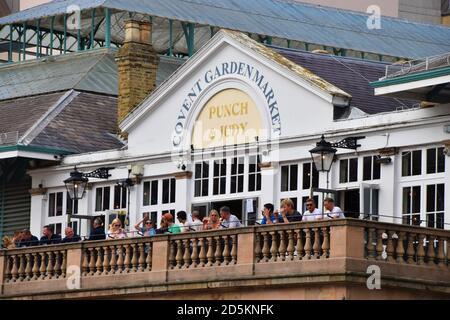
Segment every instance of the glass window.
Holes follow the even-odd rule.
[[[176,189],[176,180],[177,179],[174,178],[170,179],[164,179],[163,182],[163,191],[162,196],[163,200],[163,204],[174,203],[175,203],[176,197],[176,193],[175,195]]]
[[[353,158],[351,159],[340,160],[340,183],[357,182],[358,180],[358,158]]]
[[[204,197],[209,195],[209,163],[205,161],[205,162],[196,163],[195,168],[195,197]]]
[[[258,156],[250,156],[249,159],[249,192],[260,191],[261,189],[261,169],[259,165],[260,163],[260,157]]]
[[[281,190],[282,192],[291,191],[297,191],[298,189],[298,165],[288,165],[286,166],[282,166],[281,171],[282,174],[281,179]]]
[[[420,226],[421,222],[421,186],[416,186],[414,187],[407,187],[403,188],[403,224]]]
[[[244,190],[244,177],[245,163],[245,159],[244,157],[240,157],[238,158],[234,158],[232,159],[231,168],[231,181],[230,192],[231,194],[242,193]]]
[[[123,186],[116,185],[114,188],[114,208],[115,210],[122,209],[126,209],[127,207],[127,197],[128,189],[125,187],[121,187]]]
[[[445,172],[445,161],[444,148],[436,148],[434,149],[428,149],[427,152],[427,174],[432,174],[441,173]]]
[[[49,208],[48,215],[49,217],[53,217],[62,216],[63,214],[63,200],[64,194],[63,192],[59,192],[57,193],[53,193],[49,194]]]
[[[377,157],[375,156],[371,156],[367,157],[364,157],[363,162],[363,181],[379,180],[381,177],[381,166],[379,162],[377,161]]]
[[[427,201],[426,208],[427,206],[427,227],[432,228],[444,229],[444,218],[445,214],[444,210],[445,204],[445,184],[440,184],[436,185],[427,185],[427,193],[426,197]]]
[[[317,171],[315,166],[311,163],[306,163],[304,164],[303,165],[303,182],[302,184],[303,190],[308,190],[312,188],[318,188],[319,186],[319,172]]]
[[[70,214],[74,215],[78,214],[78,200],[72,200],[69,195],[70,194],[66,193],[66,200],[67,198],[66,205],[66,214]]]
[[[402,155],[402,176],[412,176],[421,175],[422,173],[422,151],[420,150],[415,150],[417,151],[407,152],[403,152]]]
[[[221,195],[226,194],[226,181],[227,175],[226,177],[227,171],[226,173],[227,165],[227,161],[228,160],[225,159],[221,160],[215,160],[214,162],[213,175],[214,173],[213,184],[213,195]]]
[[[96,189],[96,203],[95,208],[96,206],[96,212],[100,212],[109,210],[110,208],[110,187],[101,187]]]
[[[56,195],[55,193],[51,193],[50,195],[49,193],[49,209],[48,216],[50,217],[54,217],[55,215],[55,211]]]

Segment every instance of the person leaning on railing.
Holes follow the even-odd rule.
[[[120,219],[114,219],[111,224],[108,232],[107,239],[110,240],[124,239],[127,238],[127,235],[124,229],[122,229],[122,223]]]
[[[53,226],[49,225],[43,227],[43,237],[41,237],[40,241],[40,245],[53,245],[60,244],[62,239],[61,240],[61,236],[54,233],[54,229]]]
[[[135,229],[145,237],[152,236],[156,235],[156,232],[153,221],[149,219],[148,215],[146,214],[145,213],[144,217],[145,218],[135,225]],[[141,226],[142,224],[142,228]]]
[[[346,218],[341,208],[340,208],[336,206],[335,205],[334,199],[330,198],[326,198],[324,201],[325,212],[324,212],[329,218],[334,219],[344,219]]]
[[[306,201],[306,205],[307,209],[303,215],[303,219],[302,221],[306,222],[311,221],[309,222],[327,219],[327,216],[323,215],[322,211],[318,209],[317,210],[316,204],[314,199],[311,198]]]
[[[296,210],[295,211],[295,206],[294,202],[290,199],[284,199],[281,203],[281,208],[279,211],[275,211],[274,214],[278,219],[278,223],[283,223],[287,224],[296,222],[300,222],[302,221],[302,217],[301,213]]]
[[[219,216],[219,212],[216,210],[211,210],[209,215],[210,216],[203,219],[203,230],[207,231],[208,230],[217,230],[221,228],[221,222]]]
[[[264,205],[264,209],[262,212],[263,218],[261,222],[261,225],[265,225],[276,224],[277,222],[277,218],[274,214],[274,205],[272,204],[266,204]]]
[[[221,228],[224,229],[234,228],[238,228],[242,227],[242,225],[240,221],[235,215],[231,214],[231,212],[230,208],[225,206],[220,209],[221,220]]]
[[[177,225],[174,222],[173,217],[171,213],[167,213],[162,216],[160,228],[156,230],[156,234],[160,235],[163,234],[176,234],[181,233],[181,228]]]
[[[105,240],[106,237],[105,232],[103,225],[103,221],[99,218],[96,218],[93,223],[93,228],[90,234],[88,241],[92,241]]]
[[[73,228],[69,227],[65,229],[65,237],[62,241],[62,243],[66,244],[69,243],[76,243],[81,241],[81,237],[75,234]]]
[[[21,240],[18,242],[17,247],[27,247],[38,246],[39,244],[39,239],[35,236],[28,230],[23,230],[22,233]]]

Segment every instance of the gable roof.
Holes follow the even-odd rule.
[[[128,115],[119,126],[125,132],[148,111],[155,101],[166,95],[170,87],[175,85],[186,77],[188,70],[207,58],[209,54],[225,43],[236,47],[264,63],[274,69],[277,68],[278,72],[282,73],[303,87],[331,103],[337,98],[336,102],[346,104],[352,96],[325,80],[315,75],[306,69],[292,62],[273,50],[253,40],[249,37],[239,32],[227,30],[220,30],[213,38],[182,66],[133,110]]]
[[[381,29],[370,30],[367,26],[368,14],[346,10],[307,4],[286,0],[247,0],[243,1],[227,0],[197,0],[193,1],[177,0],[166,1],[154,0],[56,0],[0,19],[0,25],[35,20],[66,13],[67,8],[71,5],[77,5],[82,10],[97,8],[110,8],[113,12],[122,11],[139,13],[174,20],[194,23],[198,25],[209,26],[238,30],[243,32],[299,41],[314,44],[397,57],[416,58],[444,53],[450,51],[450,28],[444,26],[423,24],[390,17],[383,17]],[[123,21],[125,15],[119,12],[112,21]],[[101,23],[99,30],[101,35],[105,23]]]
[[[98,93],[117,96],[118,92],[118,71],[115,59],[116,49],[95,49],[95,50],[50,57],[18,63],[9,64],[0,66],[0,100],[13,99],[19,97],[38,95],[46,93],[70,90],[74,90]],[[157,76],[157,84],[161,83],[185,61],[181,59],[165,57],[161,56]]]
[[[321,54],[289,49],[273,47],[275,51],[297,64],[302,66],[318,76],[332,83],[352,95],[351,106],[359,109],[368,114],[372,114],[395,111],[401,109],[408,109],[413,107],[419,103],[419,101],[405,100],[379,96],[375,96],[374,90],[370,83],[384,76],[386,71],[386,63],[336,56],[329,54]]]

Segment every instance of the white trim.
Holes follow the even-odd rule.
[[[415,89],[422,89],[428,87],[450,82],[450,74],[445,76],[437,77],[435,78],[409,82],[407,83],[392,85],[385,86],[383,87],[375,88],[375,94],[376,96],[380,95],[384,95],[392,93],[408,91],[411,91]]]

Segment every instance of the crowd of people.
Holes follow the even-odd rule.
[[[198,211],[193,211],[190,219],[185,211],[178,212],[176,216],[178,223],[175,223],[174,216],[170,213],[165,213],[162,217],[159,228],[156,227],[155,222],[150,219],[148,214],[144,214],[144,218],[135,225],[135,229],[138,234],[145,237],[167,234],[176,234],[188,232],[195,232],[213,230],[238,228],[243,226],[242,222],[236,216],[232,214],[230,208],[225,206],[218,210],[211,210],[207,217],[202,218]],[[296,210],[294,202],[290,199],[285,199],[281,201],[280,210],[275,210],[274,204],[265,204],[260,225],[285,224],[299,222],[307,222],[324,220],[345,218],[343,211],[336,206],[333,199],[329,198],[324,200],[324,212],[318,209],[314,199],[308,199],[306,203],[307,210],[302,214]],[[3,249],[8,249],[47,245],[76,243],[82,241],[82,238],[70,227],[66,228],[64,238],[54,232],[53,226],[49,225],[43,228],[43,236],[39,239],[33,235],[29,230],[24,230],[16,233],[12,238],[5,236],[2,245]],[[129,234],[124,228],[120,219],[114,219],[106,232],[105,231],[103,222],[100,218],[96,218],[93,222],[91,234],[83,240],[87,241],[110,240],[114,240],[127,238]]]

